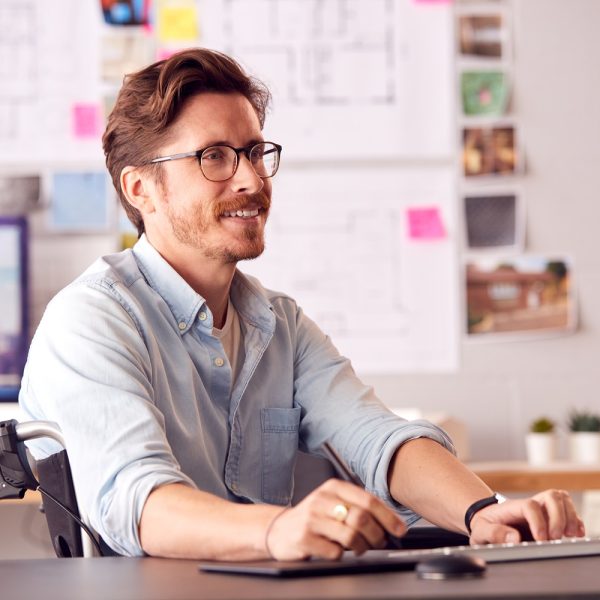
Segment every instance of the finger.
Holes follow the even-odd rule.
[[[338,543],[320,535],[311,535],[305,546],[305,550],[306,556],[331,560],[338,560],[343,555],[343,547]]]
[[[578,515],[572,498],[568,492],[564,490],[550,490],[548,493],[550,497],[550,502],[546,504],[549,517],[549,522],[550,536],[554,539],[558,539],[564,535],[571,537],[580,536],[585,534],[585,529],[582,521]],[[554,520],[554,509],[550,504],[555,501],[559,506],[558,510],[562,513],[564,520],[561,521],[560,515]]]
[[[477,526],[473,528],[470,539],[470,544],[490,544],[517,543],[521,541],[521,534],[517,529],[501,524],[481,520],[477,522]]]
[[[403,535],[406,531],[406,526],[403,520],[393,511],[380,500],[363,489],[350,483],[343,481],[331,479],[321,486],[325,492],[336,495],[345,503],[349,505],[354,505],[370,513],[373,517],[385,530],[394,535],[398,536]]]
[[[548,534],[550,539],[558,539],[562,538],[565,531],[567,529],[568,519],[566,504],[567,493],[560,490],[550,490],[545,494],[543,505],[546,511],[548,518]]]
[[[522,504],[523,515],[528,525],[534,540],[537,541],[545,541],[549,539],[548,524],[548,516],[545,509],[540,503],[533,499],[527,499]]]
[[[369,546],[373,548],[385,548],[387,541],[385,531],[378,521],[374,519],[370,512],[356,505],[352,505],[345,523],[349,527],[361,534]]]
[[[363,535],[358,531],[349,526],[346,522],[342,523],[333,519],[322,519],[314,524],[313,531],[333,542],[337,543],[341,547],[353,551],[356,555],[360,555],[371,547]]]
[[[372,514],[359,506],[352,504],[327,490],[315,496],[310,507],[313,518],[313,527],[322,535],[331,537],[340,543],[345,547],[359,552],[363,552],[370,547],[375,548],[385,547],[386,539],[384,529]],[[340,505],[345,506],[348,510],[346,517],[341,519],[335,515],[335,511]],[[360,539],[355,539],[355,534],[359,534]]]

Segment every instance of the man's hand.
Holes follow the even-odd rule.
[[[471,544],[518,542],[523,539],[519,530],[528,527],[534,540],[540,541],[563,538],[563,536],[572,537],[585,536],[584,524],[577,514],[571,497],[566,491],[552,489],[540,493],[528,499],[516,500],[510,500],[484,508],[475,514],[471,522]]]
[[[400,517],[389,508],[379,499],[353,484],[335,479],[330,479],[315,490],[296,506],[285,510],[273,521],[267,533],[265,542],[268,550],[272,557],[279,560],[298,560],[314,557],[337,559],[345,549],[354,551],[358,555],[371,548],[383,548],[386,542],[386,532],[395,536],[403,535],[406,531],[406,526]]]

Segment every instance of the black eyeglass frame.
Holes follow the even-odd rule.
[[[240,154],[243,153],[252,166],[252,162],[250,156],[253,150],[258,146],[267,144],[271,144],[276,149],[267,151],[265,154],[277,151],[277,162],[275,170],[271,175],[265,176],[256,173],[262,179],[272,178],[277,172],[279,168],[282,146],[276,143],[269,141],[263,141],[261,142],[254,142],[243,147],[236,148],[228,144],[223,143],[219,144],[212,144],[198,150],[154,158],[145,164],[153,164],[193,157],[197,159],[203,176],[209,181],[217,182],[226,181],[232,178],[236,173],[240,163],[239,158]],[[231,175],[225,179],[219,180],[214,180],[207,177],[202,166],[202,155],[208,150],[220,147],[226,147],[234,151],[236,155],[236,161]]]

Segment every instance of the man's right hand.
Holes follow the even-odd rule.
[[[268,551],[272,557],[278,560],[300,560],[312,557],[335,559],[339,558],[344,550],[352,550],[357,556],[372,548],[383,548],[386,544],[386,533],[395,536],[401,536],[408,530],[402,519],[379,499],[353,484],[335,479],[330,479],[312,492],[297,505],[291,508],[283,510],[274,520],[267,531],[265,542]]]

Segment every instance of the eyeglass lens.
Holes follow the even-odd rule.
[[[223,181],[232,177],[237,169],[238,157],[236,150],[227,146],[214,146],[204,150],[200,158],[200,165],[205,177],[212,181]],[[272,177],[277,171],[279,164],[279,151],[273,143],[266,142],[257,144],[247,150],[239,151],[247,155],[250,162],[258,176],[262,178]]]

